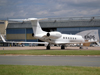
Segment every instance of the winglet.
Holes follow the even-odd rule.
[[[0,35],[1,38],[3,42],[6,42],[2,35]]]

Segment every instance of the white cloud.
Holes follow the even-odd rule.
[[[62,17],[77,16],[87,16],[96,15],[100,15],[100,0],[39,0],[41,1],[35,0],[0,0],[0,19],[9,17],[10,18],[21,18],[36,17]]]

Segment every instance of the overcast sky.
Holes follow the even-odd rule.
[[[0,19],[15,18],[13,19],[20,18],[34,18],[32,17],[39,18],[52,18],[56,17],[54,18],[67,17],[79,17],[84,16],[82,17],[93,16],[100,16],[100,0],[0,0]]]

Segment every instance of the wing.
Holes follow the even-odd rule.
[[[8,43],[21,43],[25,44],[23,43],[32,44],[30,43],[35,44],[44,44],[48,45],[48,42],[20,42],[10,41],[6,41],[1,34],[0,36],[3,42]]]
[[[20,42],[10,41],[6,41],[6,43],[21,43],[26,44],[24,43],[31,44],[48,44],[48,42]]]

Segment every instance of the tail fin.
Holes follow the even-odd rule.
[[[3,42],[6,42],[2,35],[0,35],[1,38]]]
[[[34,34],[35,35],[40,34],[45,32],[41,29],[39,22],[39,20],[47,19],[45,18],[41,19],[33,18],[29,18],[27,19],[8,19],[11,21],[23,21],[21,22],[31,21],[32,26]]]
[[[35,19],[37,20],[31,20],[32,27],[34,34],[35,35],[44,33],[44,32],[41,28],[39,23],[39,19]]]
[[[76,34],[76,35],[80,35],[86,40],[95,40],[99,41],[99,37],[98,30],[85,30],[87,31],[83,31]]]

